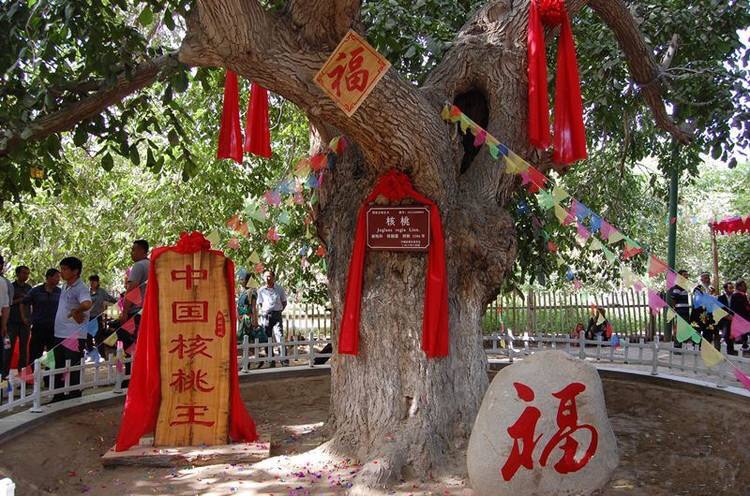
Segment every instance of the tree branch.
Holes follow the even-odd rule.
[[[43,116],[35,120],[24,130],[11,134],[0,149],[0,157],[8,155],[11,151],[26,142],[41,140],[52,134],[72,129],[76,124],[98,114],[110,106],[120,102],[127,96],[148,86],[174,72],[179,66],[175,52],[157,58],[138,66],[129,76],[123,75],[119,76],[113,85],[104,87],[95,93],[88,96],[57,111]],[[80,86],[91,88],[91,82],[83,82]],[[74,88],[67,91],[75,91]]]
[[[691,142],[692,136],[688,132],[680,128],[667,113],[660,89],[659,80],[662,76],[661,70],[637,26],[627,6],[620,0],[590,0],[589,5],[614,33],[619,45],[625,54],[630,73],[637,84],[644,99],[652,111],[657,126],[670,134],[679,142],[685,144]]]
[[[350,28],[354,28],[359,22],[359,16],[361,4],[361,0],[290,0],[287,7],[293,28],[297,30],[308,43],[314,46],[324,45],[332,48],[336,46]]]
[[[204,0],[198,2],[188,22],[188,31],[180,51],[180,60],[190,65],[227,67],[291,101],[307,113],[310,118],[336,128],[360,146],[367,163],[381,172],[393,167],[412,171],[415,183],[424,186],[423,193],[436,199],[444,197],[443,181],[435,177],[436,165],[444,161],[447,154],[447,142],[434,143],[435,137],[446,133],[439,115],[442,104],[430,105],[413,86],[403,81],[394,70],[389,70],[353,116],[347,117],[315,83],[313,79],[331,53],[331,47],[311,45],[307,40],[300,37],[287,13],[278,15],[265,11],[256,0],[228,0],[220,2]],[[334,13],[358,3],[349,1],[325,2],[320,0],[319,5],[331,5]],[[326,34],[307,31],[310,39],[324,39]],[[427,149],[417,149],[414,143],[432,143]],[[319,30],[331,29],[329,24],[318,23]]]

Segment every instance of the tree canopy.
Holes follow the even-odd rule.
[[[307,152],[306,123],[294,106],[280,98],[272,99],[275,153],[272,161],[246,160],[244,169],[214,160],[223,79],[221,70],[185,67],[175,57],[186,29],[185,16],[195,6],[189,0],[107,1],[12,0],[0,6],[0,26],[4,49],[0,53],[0,202],[15,202],[2,209],[5,220],[17,221],[33,209],[68,220],[54,226],[57,232],[39,233],[40,239],[70,238],[78,206],[98,215],[83,229],[93,241],[118,228],[116,221],[102,225],[105,211],[136,211],[124,219],[139,226],[135,231],[166,234],[164,240],[187,228],[211,229],[271,187]],[[660,66],[657,82],[677,123],[694,134],[691,142],[674,150],[673,141],[658,129],[642,96],[645,84],[635,84],[617,40],[586,7],[574,19],[591,159],[576,166],[567,183],[576,185],[582,198],[617,222],[641,232],[633,190],[634,181],[633,164],[652,156],[664,171],[676,167],[696,176],[703,152],[733,167],[750,144],[750,97],[747,83],[750,51],[737,32],[750,26],[750,9],[746,0],[699,2],[669,0],[653,3],[629,2],[628,6]],[[451,45],[455,35],[483,0],[362,1],[360,22],[370,41],[391,61],[403,78],[419,85]],[[545,248],[546,237],[554,234],[554,228],[534,229],[529,216],[513,208],[522,247],[517,264],[517,283],[561,270]],[[138,186],[121,182],[122,177],[139,178],[139,185],[150,189],[151,206],[136,202]],[[284,227],[293,238],[305,231],[303,208]],[[310,236],[286,246],[291,254],[316,245]],[[286,1],[268,1],[265,8],[286,16]],[[125,248],[121,247],[95,260],[122,259]],[[146,214],[162,207],[171,215],[147,219]],[[98,192],[116,187],[115,198],[98,198]],[[646,188],[664,191],[656,176]],[[521,191],[516,200],[535,206]],[[196,211],[199,190],[205,209]],[[24,246],[23,234],[9,248]],[[45,197],[31,202],[33,194]]]

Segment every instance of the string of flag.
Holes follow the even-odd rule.
[[[259,223],[269,219],[272,208],[279,208],[286,201],[294,205],[305,205],[304,186],[314,190],[322,186],[325,170],[333,171],[337,160],[344,152],[348,144],[344,136],[337,136],[330,141],[324,151],[298,161],[293,168],[293,172],[286,174],[270,189],[263,194],[264,203],[257,205],[253,203],[247,205],[243,212],[238,212],[225,223],[235,234],[227,243],[227,248],[235,250],[240,248],[239,236],[247,238],[256,231],[255,221]],[[281,210],[276,219],[277,225],[270,226],[265,234],[265,238],[272,243],[278,242],[282,237],[281,226],[290,223],[289,213]],[[320,257],[325,257],[326,249],[322,244],[315,247],[304,245],[299,250],[303,270],[310,266],[307,256],[313,253]],[[265,267],[258,253],[254,251],[250,256],[249,261],[254,272],[259,273],[264,271]],[[220,244],[218,233],[214,232],[206,236],[215,246]],[[314,220],[310,214],[304,220],[307,231]],[[311,201],[315,202],[314,195]]]
[[[515,153],[463,113],[457,106],[446,103],[440,115],[446,122],[458,124],[462,134],[472,133],[475,147],[486,146],[491,157],[504,163],[504,173],[519,175],[523,184],[531,194],[535,194],[540,207],[546,210],[552,210],[561,226],[576,226],[576,240],[581,247],[588,246],[591,251],[600,251],[611,264],[619,259],[613,250],[622,241],[620,258],[625,262],[640,254],[648,256],[648,277],[654,279],[665,274],[667,291],[675,286],[688,289],[691,285],[691,281],[675,271],[665,262],[654,255],[645,251],[641,245],[571,195],[567,191]],[[681,343],[689,340],[701,346],[701,357],[708,368],[713,367],[725,361],[733,367],[736,378],[750,390],[750,379],[733,363],[697,332],[695,328],[666,303],[658,293],[644,283],[641,278],[622,263],[621,268],[624,286],[634,288],[639,291],[646,289],[651,312],[656,316],[666,308],[668,321],[675,321],[676,339]],[[730,336],[735,340],[750,331],[750,322],[733,312],[712,295],[698,293],[693,303],[695,307],[702,307],[718,321],[731,315]],[[581,284],[569,268],[567,276],[578,290]],[[558,247],[548,240],[548,249],[555,253]]]

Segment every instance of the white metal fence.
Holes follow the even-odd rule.
[[[705,366],[699,347],[689,342],[683,343],[681,347],[677,347],[671,342],[661,342],[657,334],[652,342],[640,337],[636,343],[624,338],[614,345],[609,340],[587,340],[583,331],[578,338],[565,335],[530,335],[526,333],[519,337],[509,333],[483,336],[487,356],[491,359],[503,359],[510,362],[537,351],[555,349],[566,352],[583,360],[640,367],[649,369],[652,375],[670,372],[679,372],[685,374],[692,374],[716,382],[718,388],[738,384],[734,371],[735,367],[750,376],[750,353],[745,352],[737,345],[737,355],[728,355],[726,348],[726,343],[722,343],[720,352],[726,360],[711,368]]]
[[[647,342],[641,337],[637,343],[623,339],[617,347],[605,340],[586,340],[583,333],[577,338],[561,335],[525,335],[517,337],[509,333],[483,336],[487,359],[512,362],[534,352],[549,349],[556,349],[585,360],[646,368],[652,375],[677,371],[702,377],[714,381],[719,388],[738,384],[732,370],[732,365],[750,376],[750,354],[727,355],[724,344],[721,351],[726,360],[712,369],[705,366],[698,348],[686,343],[680,348],[674,347],[673,343],[664,343],[657,340]],[[72,366],[69,361],[62,367],[51,370],[43,368],[37,359],[33,376],[27,381],[15,374],[10,378],[10,387],[4,388],[0,397],[0,413],[31,405],[31,412],[42,412],[42,403],[56,395],[87,390],[105,390],[117,393],[123,392],[123,382],[129,379],[126,366],[132,359],[121,355],[112,355],[98,363],[83,361],[80,365]],[[249,342],[247,335],[238,346],[238,367],[240,375],[251,374],[256,367],[275,365],[289,365],[314,368],[323,364],[332,356],[330,349],[325,347],[331,343],[330,338],[310,332],[306,338],[274,343]],[[80,384],[70,384],[70,372],[80,372]],[[63,374],[63,387],[55,388],[53,379],[56,374]]]

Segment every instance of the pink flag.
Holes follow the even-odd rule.
[[[121,329],[122,329],[126,331],[132,335],[135,331],[135,324],[134,317],[129,319],[124,323],[122,324]]]
[[[574,288],[575,290],[579,290],[582,288],[582,284],[580,280],[576,278],[573,282]]]
[[[474,144],[475,147],[478,147],[485,143],[487,135],[486,131],[480,128],[475,137]]]
[[[732,318],[731,325],[731,337],[736,340],[742,337],[746,333],[750,332],[750,322],[749,322],[737,314],[735,313]]]
[[[136,342],[133,342],[125,351],[125,353],[129,355],[133,355],[135,353],[136,347]]]
[[[71,351],[78,352],[80,351],[78,336],[74,334],[63,340],[60,344]]]
[[[633,288],[636,290],[634,291],[641,292],[646,287],[642,282],[640,279],[635,279],[633,283]]]
[[[133,305],[140,306],[142,305],[142,298],[141,291],[140,287],[136,287],[127,292],[125,296],[126,300],[131,302]]]
[[[743,373],[740,369],[736,368],[734,368],[734,373],[738,381],[743,384],[743,385],[746,389],[750,390],[750,377],[749,377]]]
[[[590,236],[590,232],[586,228],[581,222],[577,222],[577,235],[584,240],[587,240]]]
[[[610,234],[614,229],[607,221],[602,219],[601,226],[601,235],[604,240],[608,240]]]
[[[648,298],[649,306],[653,315],[656,317],[667,305],[665,301],[655,292],[649,289],[648,292]]]
[[[667,281],[666,289],[668,290],[672,288],[672,287],[676,285],[677,273],[676,273],[672,270],[668,269],[666,277],[666,283]]]
[[[665,272],[667,269],[667,264],[658,258],[652,255],[649,259],[648,273],[649,277],[654,277],[659,274]]]
[[[34,380],[34,376],[33,371],[31,365],[28,365],[22,369],[20,375],[20,379],[25,381],[28,384],[33,384]]]

